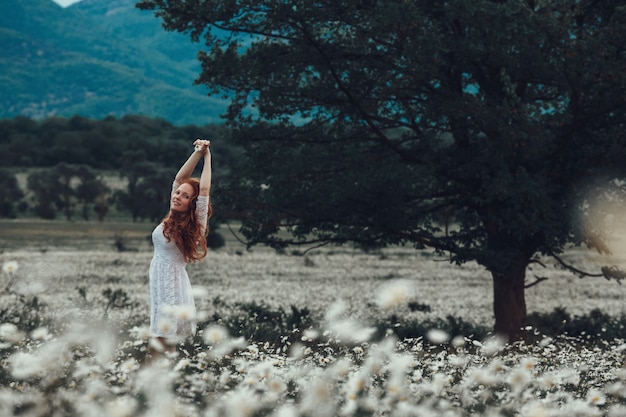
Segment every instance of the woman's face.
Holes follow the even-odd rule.
[[[170,209],[179,212],[185,212],[189,211],[190,205],[192,200],[194,196],[194,189],[191,184],[183,183],[175,190],[172,196]]]

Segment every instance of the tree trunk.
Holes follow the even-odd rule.
[[[525,275],[527,264],[526,262],[518,262],[505,273],[499,273],[492,271],[494,293],[493,303],[495,320],[494,331],[497,334],[506,337],[510,343],[516,341],[523,339],[523,328],[526,324],[527,312],[525,300]]]

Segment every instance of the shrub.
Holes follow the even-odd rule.
[[[301,309],[294,305],[290,305],[290,311],[286,311],[281,307],[275,310],[263,303],[251,302],[249,303],[238,303],[236,306],[240,311],[227,317],[222,316],[217,313],[213,315],[211,322],[221,322],[229,331],[231,335],[242,336],[250,341],[267,342],[276,346],[284,344],[286,340],[296,339],[298,331],[311,327],[314,324],[307,307]],[[209,323],[202,323],[199,328],[205,327]]]

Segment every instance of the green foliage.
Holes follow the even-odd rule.
[[[483,340],[489,335],[490,331],[488,327],[467,322],[464,319],[448,315],[445,319],[443,318],[428,320],[413,319],[407,320],[396,317],[392,317],[381,321],[376,325],[377,331],[376,338],[382,338],[389,332],[395,335],[401,340],[422,338],[426,340],[429,331],[435,329],[446,332],[451,339],[457,336],[465,337],[476,340]]]
[[[15,175],[7,169],[3,168],[0,171],[0,218],[15,218],[17,214],[17,207],[23,197],[23,193],[18,184]]]
[[[57,213],[57,209],[63,208],[62,191],[63,186],[54,174],[52,169],[40,169],[29,174],[27,182],[28,189],[32,192],[34,203],[34,208],[36,215],[44,219],[54,219]]]
[[[579,316],[572,316],[563,308],[556,308],[550,313],[543,314],[533,313],[529,315],[529,323],[542,335],[553,337],[564,335],[578,339],[582,341],[615,340],[621,339],[626,341],[626,315],[622,314],[621,317],[613,317],[605,313],[598,309],[595,309],[585,315]]]
[[[296,306],[292,305],[289,312],[280,307],[274,310],[262,302],[253,301],[249,303],[238,303],[235,307],[239,310],[234,314],[223,316],[217,312],[212,318],[210,323],[219,322],[228,328],[231,335],[243,336],[250,341],[266,342],[276,346],[281,346],[287,341],[293,342],[297,340],[302,331],[307,329],[313,325],[313,320],[307,307],[301,309]],[[204,327],[208,323],[200,324],[200,328]]]
[[[29,332],[43,326],[48,326],[52,325],[52,320],[47,315],[46,307],[37,296],[20,294],[11,291],[7,294],[2,294],[2,307],[0,307],[0,323],[9,323],[14,325],[22,332]]]
[[[3,167],[52,167],[62,162],[73,165],[86,165],[93,169],[121,169],[134,156],[133,152],[141,152],[141,159],[168,166],[178,166],[182,155],[186,155],[191,142],[197,138],[209,138],[213,140],[216,165],[215,169],[217,178],[229,172],[229,168],[240,155],[240,151],[230,141],[230,131],[226,126],[220,125],[197,126],[193,125],[178,127],[163,119],[136,115],[127,115],[119,119],[111,116],[100,120],[89,119],[81,116],[74,116],[70,118],[52,117],[38,121],[21,116],[0,120],[0,162]]]
[[[141,219],[148,219],[154,222],[160,220],[167,211],[175,171],[171,169],[167,169],[158,164],[141,160],[137,158],[129,158],[127,163],[123,168],[123,174],[128,180],[128,186],[126,191],[121,190],[117,192],[116,198],[121,208],[129,210],[134,221]]]
[[[89,220],[89,210],[92,204],[98,215],[98,219],[102,220],[108,208],[107,197],[110,190],[91,168],[85,165],[73,165],[62,162],[51,168],[44,168],[30,173],[28,177],[28,187],[34,201],[35,213],[40,217],[46,219],[55,219],[58,210],[63,210],[65,217],[68,221],[72,219],[75,204],[79,202],[84,220]]]
[[[208,324],[218,322],[227,327],[231,335],[245,337],[249,342],[266,343],[275,346],[299,341],[303,331],[309,329],[319,329],[323,325],[306,308],[302,309],[292,305],[290,311],[286,311],[281,307],[273,309],[261,302],[237,303],[234,312],[216,312],[208,323],[199,323],[200,328]],[[597,309],[592,310],[589,314],[573,317],[560,307],[549,313],[534,313],[528,316],[532,332],[527,334],[526,340],[537,342],[546,337],[555,338],[565,336],[575,339],[579,342],[596,344],[626,339],[626,317],[613,317]],[[489,327],[449,315],[447,317],[423,320],[418,318],[406,319],[396,316],[381,319],[375,324],[376,330],[372,340],[380,340],[392,333],[400,340],[422,339],[426,341],[428,332],[435,329],[445,332],[451,340],[458,336],[471,340],[485,340],[492,334]]]
[[[222,234],[216,231],[219,227],[219,223],[218,223],[213,216],[209,221],[209,233],[206,240],[207,242],[207,247],[214,250],[224,247],[226,243],[225,239]]]

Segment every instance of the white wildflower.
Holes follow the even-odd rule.
[[[75,364],[75,369],[72,375],[74,378],[79,379],[89,376],[95,376],[100,375],[102,371],[100,367],[84,360],[78,360]]]
[[[139,327],[136,326],[129,330],[129,332],[133,338],[137,339],[139,341],[145,341],[149,339],[151,335],[149,327],[145,326]]]
[[[465,346],[466,341],[464,337],[459,335],[460,336],[455,336],[451,341],[452,346],[458,349]]]
[[[255,412],[260,402],[259,400],[252,390],[244,388],[230,393],[224,400],[225,413],[224,414],[230,417],[251,417]]]
[[[173,333],[176,329],[176,325],[173,321],[165,319],[161,319],[158,323],[158,329],[160,333],[164,334],[168,334]]]
[[[187,368],[191,365],[191,361],[189,359],[185,358],[184,358],[180,360],[179,361],[175,366],[174,369],[175,371],[179,371],[183,370]]]
[[[362,343],[370,340],[376,329],[372,327],[365,327],[356,320],[349,318],[342,318],[346,308],[345,302],[341,301],[337,301],[328,309],[325,316],[327,329],[325,333],[337,337],[342,341],[356,343]]]
[[[3,272],[7,274],[11,275],[16,273],[19,267],[19,265],[17,261],[7,261],[3,263],[2,268]]]
[[[263,361],[258,363],[251,367],[249,374],[254,377],[258,379],[269,379],[273,374],[274,369],[272,362]]]
[[[395,280],[382,287],[376,299],[376,304],[382,309],[387,310],[406,304],[410,298],[414,295],[415,290],[414,283],[408,280]]]
[[[218,358],[228,354],[235,350],[244,348],[245,344],[245,340],[243,336],[235,339],[229,338],[219,343],[213,347],[209,353],[209,358]]]
[[[426,337],[431,343],[436,344],[441,344],[445,343],[449,340],[449,336],[448,333],[442,330],[436,329],[430,329],[427,333]]]
[[[335,408],[333,399],[332,382],[322,377],[312,380],[303,391],[304,395],[301,404],[300,413],[314,417],[326,417],[334,414]]]
[[[492,336],[483,342],[481,346],[481,353],[486,356],[492,356],[500,352],[502,348],[506,345],[506,341],[503,337],[499,336]]]
[[[557,379],[563,384],[567,384],[578,385],[580,382],[580,375],[576,369],[570,368],[560,369],[556,374]]]
[[[598,406],[604,405],[606,402],[606,398],[603,392],[597,389],[590,389],[588,393],[587,394],[587,400],[590,404]]]
[[[151,337],[148,341],[148,347],[158,352],[163,352],[165,351],[165,347],[161,341],[157,338],[155,337]]]
[[[550,417],[551,414],[543,405],[536,402],[531,402],[531,403],[523,405],[520,411],[520,417]]]
[[[121,373],[129,373],[135,371],[139,369],[139,363],[134,359],[129,359],[121,363],[119,368]]]
[[[316,339],[320,336],[319,331],[312,329],[308,329],[303,332],[303,334],[301,338],[302,341],[312,341]]]
[[[105,404],[106,415],[112,417],[134,417],[136,413],[137,404],[135,399],[129,396],[122,396],[117,398]]]
[[[527,358],[523,358],[520,362],[520,367],[529,371],[531,371],[535,368],[537,361],[535,358],[529,357],[525,357]]]
[[[626,405],[622,404],[616,404],[609,407],[607,417],[621,417],[626,416]]]
[[[467,381],[470,385],[474,386],[483,385],[488,386],[492,386],[497,384],[502,381],[498,376],[488,370],[480,368],[472,368],[469,372],[467,377]]]
[[[542,374],[538,379],[538,381],[542,387],[546,388],[547,389],[551,389],[555,388],[558,384],[558,381],[556,377],[552,374]]]
[[[274,412],[273,417],[298,417],[298,411],[296,407],[294,405],[290,404],[283,404]]]
[[[42,360],[41,356],[23,352],[18,352],[10,357],[8,361],[11,367],[11,372],[14,378],[19,379],[27,379],[33,377],[44,375],[47,371],[46,365]]]
[[[358,372],[352,375],[348,380],[345,387],[346,395],[348,400],[356,400],[359,394],[365,390],[369,386],[370,382],[370,377],[367,373],[362,370],[361,372]]]
[[[343,315],[347,307],[345,301],[339,300],[332,304],[326,313],[325,318],[329,322],[340,319]]]
[[[572,399],[572,400],[564,404],[560,411],[562,415],[570,417],[598,417],[602,415],[601,411],[596,407],[583,400],[577,399]]]
[[[191,305],[180,305],[172,306],[173,305],[164,307],[164,313],[168,314],[172,318],[177,320],[190,321],[196,319],[196,311],[195,306]]]
[[[368,342],[375,332],[377,330],[373,327],[365,327],[355,319],[347,319],[335,320],[329,323],[328,327],[331,332],[342,341],[356,343]]]
[[[614,383],[607,384],[604,388],[605,393],[610,396],[623,399],[626,398],[626,386],[623,382],[619,381]]]
[[[351,367],[351,362],[348,358],[343,358],[337,359],[330,370],[333,376],[337,378],[342,379],[349,375]]]
[[[511,387],[514,391],[519,391],[526,387],[532,380],[532,375],[527,368],[519,368],[512,371],[507,377],[506,381]]]
[[[216,345],[228,339],[229,335],[228,331],[225,327],[218,325],[210,325],[204,329],[203,336],[203,340],[208,344],[212,345]]]
[[[39,327],[31,332],[31,337],[33,340],[37,340],[42,341],[48,340],[52,337],[51,336],[47,328],[43,327]]]
[[[11,323],[4,323],[0,325],[0,339],[11,343],[15,343],[19,341],[23,338],[23,334],[17,327],[17,326]]]
[[[540,341],[539,346],[543,348],[549,346],[551,343],[552,345],[553,340],[551,337],[545,337]]]
[[[267,387],[268,391],[269,391],[276,394],[281,394],[286,391],[287,387],[284,381],[281,379],[277,377],[273,377],[267,380]]]

